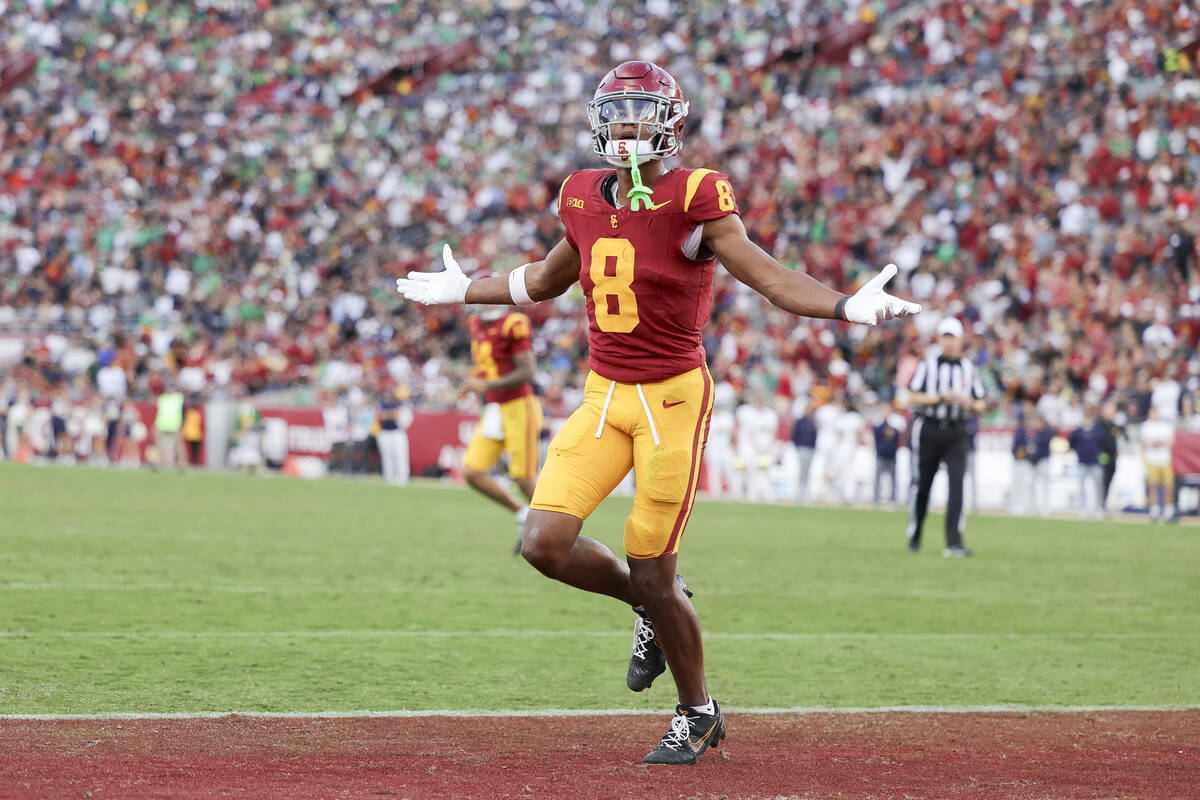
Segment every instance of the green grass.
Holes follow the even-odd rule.
[[[159,474],[0,465],[0,713],[379,710],[406,709],[662,708],[674,702],[667,677],[640,696],[623,687],[633,615],[618,603],[547,581],[509,551],[516,532],[507,514],[465,490],[428,487],[395,490],[370,481],[308,481],[213,474]],[[699,503],[684,541],[679,567],[697,591],[711,688],[728,707],[948,705],[1198,705],[1200,649],[1200,530],[1189,528],[972,517],[967,536],[978,557],[964,561],[940,558],[940,516],[929,519],[926,551],[914,556],[903,550],[903,514],[894,513]],[[629,499],[613,497],[587,522],[586,532],[617,548]]]

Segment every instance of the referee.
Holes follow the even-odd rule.
[[[937,325],[940,347],[931,347],[915,371],[909,385],[910,401],[916,412],[911,433],[911,445],[913,482],[910,492],[910,515],[907,533],[909,551],[920,550],[922,525],[926,514],[931,486],[941,463],[946,465],[949,482],[949,493],[945,517],[946,547],[943,551],[944,557],[966,557],[972,553],[963,545],[963,487],[968,451],[969,436],[966,423],[969,418],[985,409],[985,392],[975,365],[963,357],[963,326],[957,318],[945,317]]]

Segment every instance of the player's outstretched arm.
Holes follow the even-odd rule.
[[[733,276],[757,291],[779,308],[798,315],[872,325],[894,317],[920,313],[920,305],[887,294],[882,288],[896,273],[896,266],[889,265],[853,295],[847,296],[826,286],[802,271],[789,270],[749,239],[739,216],[732,214],[705,223],[704,242]]]
[[[462,303],[489,304],[526,304],[556,297],[565,292],[579,278],[580,260],[578,252],[563,238],[547,255],[544,260],[517,267],[512,274],[472,280],[463,273],[447,244],[443,248],[444,270],[437,272],[409,272],[407,277],[396,280],[397,291],[407,299],[427,305]]]

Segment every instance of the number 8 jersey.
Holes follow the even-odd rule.
[[[701,366],[706,360],[700,331],[710,315],[715,258],[698,259],[702,224],[739,211],[728,177],[709,169],[674,169],[665,173],[652,185],[652,207],[633,211],[624,197],[620,209],[611,204],[617,181],[615,169],[573,172],[561,186],[558,206],[568,242],[581,256],[580,284],[584,292],[589,320],[589,367],[601,376],[624,383],[654,382],[679,375]]]

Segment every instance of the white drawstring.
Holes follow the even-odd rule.
[[[640,382],[635,386],[648,421],[652,435],[653,442],[656,447],[660,445],[660,439],[651,412]]]
[[[657,429],[642,387],[638,382],[635,386],[649,425],[654,445],[660,447],[660,440]],[[598,425],[595,434],[595,438],[601,438],[607,415],[615,388],[615,381],[610,381],[610,385],[603,405]]]
[[[600,439],[615,388],[615,381],[610,381],[610,385],[603,406],[599,422],[595,434],[595,438]]]

